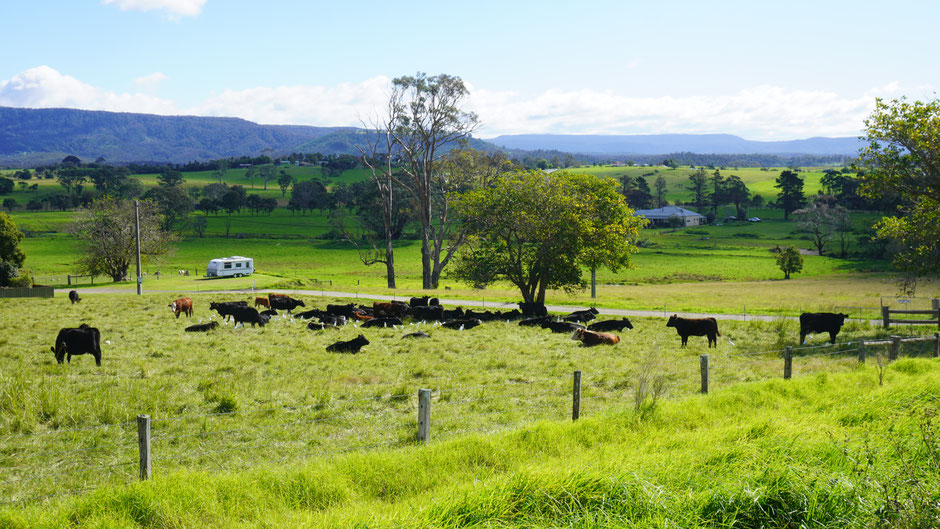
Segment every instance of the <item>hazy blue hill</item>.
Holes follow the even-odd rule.
[[[691,134],[627,135],[573,135],[525,134],[521,135],[506,135],[484,140],[504,148],[531,150],[543,149],[575,153],[614,154],[662,154],[678,152],[692,152],[704,154],[737,154],[744,153],[789,155],[798,154],[821,155],[856,155],[860,142],[856,137],[826,138],[819,137],[799,140],[762,142],[746,140],[733,135],[721,134],[695,135]]]
[[[182,116],[166,116],[67,109],[24,109],[0,107],[0,158],[35,158],[42,153],[70,153],[85,159],[94,159],[100,156],[112,162],[131,161],[169,161],[178,162],[262,153],[266,149],[272,149],[275,153],[290,152],[294,147],[322,136],[347,129],[340,127],[317,127],[261,125],[237,118]]]

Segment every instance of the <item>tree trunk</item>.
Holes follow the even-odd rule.
[[[422,231],[422,247],[421,251],[422,255],[422,289],[432,289],[436,287],[432,284],[431,277],[432,273],[431,262],[430,233],[429,232],[430,226],[426,225]]]
[[[388,223],[386,223],[386,261],[387,287],[391,289],[396,289],[396,281],[394,263],[394,253],[391,234],[391,229]]]

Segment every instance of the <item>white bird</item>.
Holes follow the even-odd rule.
[[[105,342],[108,346],[109,344],[110,346],[111,342],[110,340],[106,340]]]
[[[729,337],[728,341],[731,346],[734,346],[734,343],[733,342]]]

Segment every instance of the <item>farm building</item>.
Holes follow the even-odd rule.
[[[650,226],[669,226],[669,220],[671,216],[676,216],[682,220],[684,226],[696,226],[704,224],[705,220],[704,216],[693,211],[676,206],[666,206],[662,208],[646,210],[636,210],[634,215],[646,218],[651,222]]]

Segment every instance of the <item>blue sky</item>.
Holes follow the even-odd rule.
[[[858,135],[877,97],[935,98],[940,82],[939,2],[743,1],[602,1],[350,2],[214,0],[0,0],[0,14],[5,21],[0,56],[0,106],[77,108],[167,114],[235,116],[262,123],[318,125],[356,125],[383,108],[391,78],[420,71],[461,76],[472,92],[466,106],[481,115],[480,137],[524,133],[588,134],[728,133],[759,140]]]

